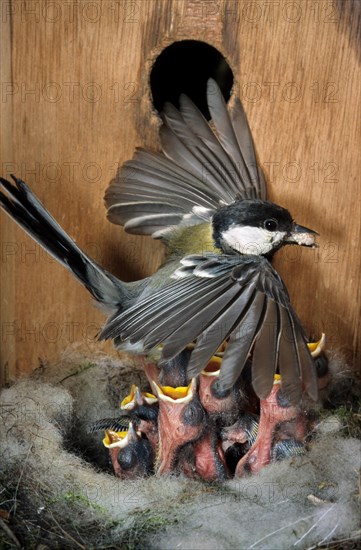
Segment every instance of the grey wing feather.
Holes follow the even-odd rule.
[[[231,112],[231,118],[237,141],[250,177],[250,180],[256,190],[256,196],[266,201],[266,190],[264,174],[257,162],[253,140],[252,136],[246,115],[240,100],[236,98],[234,107]]]
[[[317,395],[317,384],[313,363],[302,328],[293,310],[281,279],[266,259],[258,256],[245,257],[226,255],[204,254],[185,257],[182,262],[187,265],[188,270],[184,277],[180,277],[109,321],[101,333],[101,338],[116,338],[136,344],[141,343],[145,352],[163,343],[161,365],[176,357],[190,342],[197,340],[188,367],[189,378],[199,374],[216,350],[227,339],[227,348],[223,358],[220,376],[220,384],[227,388],[231,387],[239,376],[250,354],[253,353],[252,374],[256,393],[264,399],[272,387],[275,371],[281,372],[283,392],[291,402],[299,401],[303,386],[314,399]]]
[[[206,120],[197,108],[187,96],[183,95],[180,98],[180,105],[181,113],[185,122],[192,131],[203,143],[205,147],[214,154],[218,168],[221,172],[224,179],[224,183],[229,189],[233,197],[239,193],[240,188],[244,188],[244,185],[237,175],[236,168],[229,157],[226,153]]]
[[[196,225],[210,219],[219,207],[241,198],[265,198],[265,193],[263,173],[257,165],[253,142],[245,114],[240,103],[236,102],[231,115],[216,83],[210,79],[207,89],[208,104],[213,120],[214,131],[195,105],[187,97],[182,96],[180,101],[181,107],[180,112],[169,104],[165,106],[162,116],[163,124],[159,132],[163,153],[153,153],[138,149],[133,159],[122,166],[104,195],[110,221],[124,226],[127,232],[139,234],[148,234],[156,238],[166,239],[169,231],[178,226]]]
[[[242,195],[242,198],[261,198],[258,169],[255,159],[253,141],[245,114],[239,101],[235,106],[233,117],[229,115],[224,98],[218,86],[214,80],[210,79],[207,84],[207,99],[211,117],[216,129],[218,137],[224,149],[232,160],[244,188],[246,188],[246,196]]]
[[[272,388],[277,367],[279,344],[280,329],[279,318],[280,314],[279,309],[279,304],[272,300],[268,300],[265,315],[262,326],[256,338],[257,345],[255,345],[252,358],[252,380],[253,386],[257,394],[261,399],[265,399],[269,394]]]
[[[297,354],[299,375],[302,379],[305,390],[312,399],[317,400],[318,396],[318,385],[314,359],[312,357],[307,345],[303,344],[307,341],[303,327],[294,309],[290,307],[287,311],[289,318],[288,334],[291,334],[291,338],[288,336],[288,345],[290,340],[294,343],[297,349]]]
[[[101,431],[109,429],[118,432],[123,431],[127,431],[129,428],[129,422],[133,419],[129,416],[122,416],[124,417],[112,418],[105,418],[97,421],[88,426],[87,430],[89,433],[93,433],[97,431]]]
[[[253,295],[255,290],[251,287],[247,287],[240,292],[238,292],[237,299],[230,303],[228,308],[221,313],[203,332],[197,340],[195,348],[191,356],[190,362],[188,366],[188,375],[191,377],[198,375],[201,370],[198,366],[207,364],[216,352],[219,346],[219,342],[225,341],[227,336],[232,330],[240,316],[240,312],[245,309],[247,304]]]
[[[129,308],[125,313],[120,315],[104,327],[101,336],[105,338],[112,338],[120,334],[123,339],[128,339],[133,343],[141,340],[154,332],[157,340],[153,346],[149,345],[149,349],[163,341],[164,335],[162,328],[163,324],[167,326],[166,330],[175,330],[184,318],[189,321],[198,310],[202,306],[213,300],[227,286],[231,286],[227,277],[222,283],[217,279],[204,285],[202,279],[194,278],[190,281],[182,279],[155,293],[151,297],[139,302],[134,308]],[[177,323],[174,329],[173,323]]]
[[[281,316],[281,327],[279,345],[279,367],[282,383],[282,390],[292,403],[297,403],[300,399],[302,394],[301,377],[301,373],[298,349],[298,345],[294,338],[293,329],[293,324],[292,319],[288,311],[284,308],[280,308]]]
[[[170,131],[174,133],[185,148],[186,153],[182,159],[184,165],[191,171],[193,165],[197,166],[197,171],[196,175],[206,184],[217,193],[217,196],[227,204],[233,201],[238,190],[232,176],[232,172],[228,171],[221,163],[218,157],[209,146],[205,146],[203,142],[184,121],[180,112],[171,104],[166,104],[163,114],[163,118]],[[174,161],[177,159],[179,146],[176,142],[174,149],[169,147],[169,142],[166,135],[164,141],[162,140],[163,149],[165,153],[169,152]]]
[[[196,308],[196,312],[190,320],[188,314],[178,321],[178,325],[176,329],[171,332],[165,340],[162,354],[163,362],[167,361],[182,351],[186,345],[199,336],[204,334],[208,328],[218,317],[220,312],[226,308],[228,318],[228,313],[229,303],[234,300],[236,295],[241,293],[239,288],[231,284],[228,277],[223,277],[223,284],[218,283],[218,288],[211,301]],[[196,363],[199,368],[198,372],[193,371],[194,362],[191,357],[188,373],[190,377],[200,372],[206,363]],[[224,339],[219,333],[213,340],[218,342],[217,349]],[[207,347],[213,342],[208,340]]]
[[[250,353],[263,320],[266,300],[266,296],[260,292],[256,292],[254,297],[247,311],[230,335],[229,341],[223,358],[219,382],[226,388],[232,387],[242,372]]]

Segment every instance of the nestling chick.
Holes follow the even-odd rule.
[[[122,478],[128,479],[132,479],[149,475],[153,472],[154,458],[154,451],[149,441],[142,438],[140,432],[136,432],[131,421],[126,432],[114,432],[111,430],[107,430],[103,443],[109,450],[110,455],[115,475]]]

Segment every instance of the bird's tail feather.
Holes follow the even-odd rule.
[[[4,178],[0,178],[0,206],[30,235],[51,255],[63,265],[83,284],[96,300],[108,306],[119,307],[123,300],[127,291],[126,285],[107,272],[84,253],[48,212],[24,181],[12,175],[15,185]]]

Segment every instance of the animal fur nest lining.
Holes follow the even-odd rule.
[[[116,415],[120,397],[126,394],[133,382],[145,389],[147,385],[145,377],[126,356],[120,365],[104,357],[91,362],[68,355],[59,365],[36,370],[32,377],[20,380],[1,392],[1,451],[0,472],[2,484],[0,496],[0,546],[35,548],[87,548],[232,549],[301,549],[319,546],[336,548],[335,541],[347,540],[348,548],[356,548],[359,531],[360,496],[358,482],[361,454],[360,441],[346,435],[339,413],[326,414],[321,410],[317,430],[306,455],[269,465],[257,475],[219,484],[191,480],[183,477],[153,477],[132,481],[115,478],[109,466],[107,449],[102,446],[102,433],[88,434],[85,427],[100,418]]]

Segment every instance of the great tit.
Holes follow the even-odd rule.
[[[221,344],[227,341],[218,384],[223,391],[232,387],[250,356],[252,361],[252,384],[257,395],[263,399],[271,392],[275,373],[281,374],[283,392],[292,403],[298,402],[304,390],[313,398],[317,399],[317,383],[314,364],[303,328],[292,306],[284,283],[271,264],[273,254],[284,245],[291,243],[314,248],[316,232],[296,224],[288,210],[266,200],[265,179],[257,160],[250,130],[244,110],[238,98],[229,111],[216,82],[208,80],[207,99],[212,123],[207,121],[188,97],[181,95],[179,112],[172,104],[165,104],[160,131],[162,153],[137,149],[133,158],[122,166],[106,192],[105,199],[110,221],[122,225],[130,233],[153,236],[166,244],[168,253],[164,264],[153,276],[127,284],[102,268],[81,250],[58,224],[23,181],[13,176],[14,184],[1,177],[1,207],[41,245],[79,279],[95,299],[107,307],[111,314],[100,334],[100,339],[113,339],[117,347],[145,355],[159,349],[159,367],[177,357],[191,343],[195,344],[187,369],[188,381],[200,374]]]

